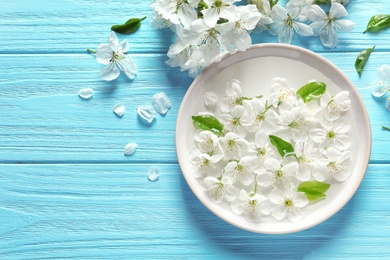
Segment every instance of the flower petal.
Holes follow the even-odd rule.
[[[348,13],[345,8],[342,4],[336,3],[333,2],[330,8],[329,13],[329,17],[332,19],[337,18],[335,19],[348,15]]]
[[[335,23],[338,27],[338,30],[342,32],[349,32],[353,30],[355,28],[356,24],[353,22],[349,20],[336,20]]]
[[[118,62],[119,65],[121,70],[129,77],[127,78],[134,79],[137,73],[137,68],[135,64],[131,58],[129,57],[127,57],[119,61]]]
[[[114,80],[115,79],[119,76],[120,72],[115,63],[113,62],[111,62],[103,68],[100,72],[100,75],[101,79],[108,81]]]
[[[96,59],[98,63],[106,65],[109,64],[113,56],[113,51],[109,44],[100,44],[96,52]]]
[[[325,28],[320,36],[321,43],[325,46],[330,48],[334,48],[337,45],[338,39],[337,33],[335,29],[329,26],[326,27],[328,28]]]

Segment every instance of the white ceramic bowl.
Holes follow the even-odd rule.
[[[358,188],[365,174],[369,161],[371,149],[371,129],[367,112],[360,96],[350,80],[333,64],[321,56],[308,50],[295,46],[279,44],[261,44],[252,46],[247,51],[225,56],[219,63],[213,64],[203,71],[194,81],[188,90],[183,100],[177,117],[176,134],[176,147],[178,159],[182,172],[190,188],[198,198],[209,210],[222,219],[231,224],[243,229],[254,232],[270,234],[280,234],[300,231],[314,226],[326,220],[339,211],[352,197]],[[302,86],[311,80],[326,82],[328,90],[332,93],[337,93],[344,89],[350,92],[351,108],[345,115],[352,127],[349,135],[351,142],[350,177],[345,181],[332,186],[327,192],[327,198],[305,208],[303,219],[299,222],[279,221],[274,220],[270,217],[259,223],[248,222],[241,216],[234,214],[228,206],[211,201],[197,179],[194,178],[190,168],[191,163],[189,154],[194,150],[194,137],[196,130],[190,117],[201,112],[207,111],[204,105],[204,92],[213,91],[221,98],[224,94],[226,82],[232,79],[238,79],[243,85],[243,96],[253,97],[259,95],[269,96],[269,87],[274,77],[281,77],[287,79],[289,85]]]

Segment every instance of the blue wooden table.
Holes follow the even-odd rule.
[[[175,121],[181,101],[192,81],[186,74],[165,64],[167,51],[175,36],[168,30],[154,30],[149,23],[152,17],[150,1],[138,0],[118,1],[58,0],[1,0],[0,8],[0,259],[218,259],[390,259],[390,132],[381,129],[382,125],[390,126],[390,113],[384,109],[384,101],[373,100],[370,93],[370,85],[376,78],[376,69],[383,64],[390,64],[390,29],[377,34],[362,34],[371,15],[390,12],[388,0],[350,0],[347,9],[356,25],[354,32],[340,34],[339,43],[335,49],[323,48],[316,37],[294,38],[293,44],[315,51],[337,65],[352,81],[361,95],[370,116],[373,138],[370,165],[361,186],[351,201],[337,214],[322,224],[302,232],[276,236],[251,233],[229,225],[212,214],[200,203],[186,184],[179,167],[175,151]],[[138,76],[132,81],[121,75],[116,81],[106,82],[98,77],[102,66],[85,50],[106,42],[111,25],[123,22],[129,18],[149,16],[135,34],[119,37],[129,39],[131,56],[139,68]],[[172,109],[163,117],[158,115],[154,123],[148,126],[139,122],[135,107],[151,102],[152,95],[164,91],[172,101]],[[359,51],[377,45],[361,77],[355,72],[354,63]],[[159,180],[153,183],[147,180],[149,166],[157,166],[161,171]],[[81,88],[92,88],[96,92],[91,100],[81,100],[77,94]],[[265,33],[254,36],[254,43],[276,42],[277,38]],[[123,153],[124,145],[132,142],[139,144],[136,154],[126,157]],[[123,103],[127,110],[123,118],[116,117],[111,110],[117,103]]]

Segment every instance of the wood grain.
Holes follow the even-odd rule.
[[[390,169],[389,165],[371,165],[363,182],[354,198],[336,215],[318,226],[308,230],[288,235],[275,236],[254,234],[234,227],[224,222],[211,213],[197,200],[185,182],[176,164],[153,164],[161,170],[160,179],[156,182],[147,181],[146,172],[151,164],[113,164],[97,166],[93,164],[57,164],[55,165],[0,165],[0,212],[3,223],[0,227],[0,254],[3,259],[27,258],[52,259],[59,256],[82,259],[95,258],[141,257],[145,259],[190,258],[194,256],[210,259],[220,258],[291,259],[345,259],[367,259],[368,256],[383,257],[390,254],[386,235],[390,232],[388,200],[390,177],[387,173]]]
[[[175,153],[175,123],[181,101],[192,81],[186,74],[165,64],[167,50],[175,39],[171,30],[154,30],[149,23],[152,17],[150,5],[153,1],[135,0],[128,1],[78,0],[48,1],[28,0],[2,0],[0,6],[0,242],[0,259],[265,259],[389,259],[390,253],[388,238],[390,234],[390,151],[390,132],[381,129],[382,125],[390,126],[390,113],[384,109],[385,99],[377,100],[371,97],[370,86],[376,79],[376,69],[383,64],[390,64],[390,29],[377,34],[362,34],[371,15],[390,12],[387,1],[351,0],[347,7],[349,18],[357,24],[352,33],[340,33],[338,46],[334,49],[323,48],[317,37],[294,37],[293,44],[315,51],[335,64],[349,77],[358,90],[369,113],[373,136],[373,143],[370,164],[362,184],[353,199],[335,216],[314,228],[294,234],[273,236],[250,233],[227,224],[208,211],[193,194],[182,177]],[[124,22],[131,17],[141,17],[148,16],[136,33],[128,36],[120,35],[120,39],[129,39],[131,55],[140,70],[133,82],[122,76],[112,82],[104,82],[98,77],[101,65],[85,50],[106,42],[111,25]],[[145,125],[137,118],[136,107],[151,102],[152,95],[165,91],[174,105],[165,117],[158,115],[153,125]],[[359,51],[377,45],[360,78],[355,70],[354,63]],[[158,182],[147,181],[147,169],[153,164],[162,171]],[[266,33],[253,35],[253,43],[276,42],[276,38]],[[79,89],[91,87],[96,93],[91,100],[82,100],[77,95]],[[122,151],[128,142],[138,142],[138,149],[133,156],[125,157]],[[123,118],[116,117],[111,110],[117,103],[123,103],[127,110]]]

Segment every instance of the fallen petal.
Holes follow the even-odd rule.
[[[135,153],[135,152],[137,148],[137,144],[135,143],[130,143],[126,145],[124,149],[124,154],[125,156],[129,156]]]
[[[137,112],[140,117],[149,123],[151,123],[157,114],[153,106],[148,104],[146,105],[138,106],[137,108]]]
[[[80,98],[87,100],[88,99],[92,98],[92,97],[94,93],[93,89],[89,88],[85,88],[80,90],[79,90],[78,94]]]
[[[152,102],[154,107],[157,112],[163,115],[165,115],[170,108],[172,107],[171,102],[168,97],[164,92],[159,92],[161,93],[158,93],[153,96],[153,100]]]
[[[213,92],[212,92],[209,91],[204,94],[204,104],[207,109],[213,109],[215,108],[218,101],[218,99],[217,95]]]
[[[159,178],[159,169],[157,167],[153,166],[151,166],[148,171],[148,178],[149,180],[154,182],[155,181]]]
[[[116,105],[113,109],[114,114],[118,116],[118,117],[122,117],[124,115],[125,111],[125,106],[121,104],[117,104],[119,105]]]

